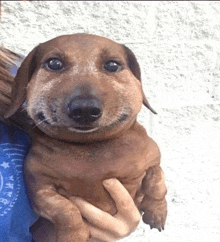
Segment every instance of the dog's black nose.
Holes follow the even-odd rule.
[[[74,99],[69,102],[67,110],[68,114],[69,117],[73,119],[76,123],[81,124],[89,124],[97,120],[101,117],[102,113],[102,109],[100,101],[96,99]]]

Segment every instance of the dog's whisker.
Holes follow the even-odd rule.
[[[27,113],[27,107],[22,107],[21,112],[25,112],[26,111]]]
[[[43,123],[48,122],[49,124],[48,120],[49,121],[51,120],[48,118],[44,118],[46,119],[42,120],[35,124],[34,128],[38,126]]]

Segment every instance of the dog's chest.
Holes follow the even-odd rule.
[[[40,137],[32,148],[31,157],[38,163],[48,168],[46,172],[48,176],[53,177],[55,181],[63,182],[65,185],[74,183],[73,181],[79,182],[83,180],[88,181],[91,183],[98,180],[101,181],[108,178],[114,177],[123,180],[133,180],[143,175],[147,168],[149,161],[146,159],[148,151],[148,137],[144,135],[143,136],[135,135],[124,136],[111,140],[99,142],[95,142],[88,144],[83,144],[67,143]]]
[[[75,196],[79,196],[84,198],[88,201],[102,209],[113,214],[115,211],[114,203],[105,190],[102,184],[103,180],[114,177],[120,180],[134,198],[137,190],[140,188],[141,182],[150,163],[147,159],[147,155],[149,152],[148,136],[137,135],[129,136],[131,135],[101,142],[96,142],[88,144],[78,144],[62,142],[41,137],[36,141],[31,150],[29,158],[33,160],[33,164],[31,169],[36,169],[37,165],[42,173],[42,178],[35,179],[35,181],[40,182],[44,179],[56,188],[59,194],[66,197]],[[32,175],[35,171],[31,171]]]
[[[45,151],[43,153],[41,149],[42,157],[42,162],[46,162],[46,165],[51,167],[55,172],[56,170],[58,176],[63,176],[71,179],[76,177],[79,178],[93,180],[98,178],[100,179],[104,179],[112,176],[121,178],[126,177],[133,172],[134,174],[140,172],[146,165],[145,159],[146,151],[145,143],[137,143],[137,140],[121,139],[114,140],[101,142],[96,142],[89,144],[68,144],[60,142],[47,143],[48,147],[44,147]],[[51,151],[48,152],[50,147]]]

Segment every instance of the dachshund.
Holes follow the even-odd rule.
[[[27,114],[34,124],[32,139],[32,146],[25,161],[24,169],[28,195],[32,206],[36,213],[48,220],[54,225],[57,242],[79,242],[90,241],[90,232],[76,205],[68,199],[72,196],[79,196],[99,208],[113,215],[117,213],[115,203],[102,185],[103,180],[110,178],[117,178],[129,192],[143,216],[143,221],[152,228],[156,228],[160,231],[164,228],[167,212],[167,203],[165,197],[167,191],[162,170],[160,166],[160,152],[158,146],[147,134],[145,129],[136,120],[142,104],[155,113],[144,94],[141,82],[141,74],[139,65],[135,56],[129,48],[104,37],[88,34],[74,34],[57,37],[35,47],[24,60],[15,78],[12,89],[12,100],[4,118],[9,118],[25,103]]]

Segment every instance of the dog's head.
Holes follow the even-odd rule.
[[[123,131],[131,127],[135,120],[137,115],[140,110],[142,103],[155,113],[147,101],[144,95],[141,83],[141,77],[139,65],[132,51],[123,45],[114,42],[106,38],[87,34],[73,34],[58,37],[42,44],[33,49],[23,62],[16,76],[12,92],[12,103],[5,116],[8,117],[15,113],[25,100],[27,112],[38,128],[51,137],[69,141],[83,142],[114,137]]]

